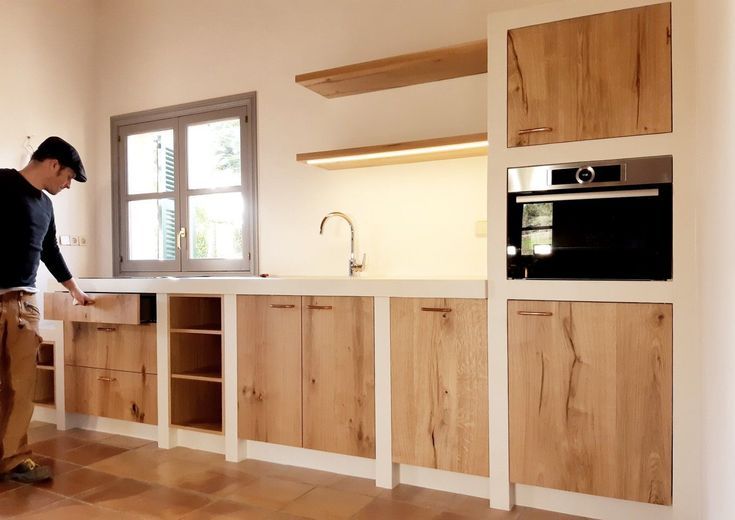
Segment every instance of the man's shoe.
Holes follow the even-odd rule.
[[[47,466],[43,466],[39,465],[29,458],[19,464],[8,472],[7,477],[11,480],[23,483],[38,483],[52,478],[51,469]]]

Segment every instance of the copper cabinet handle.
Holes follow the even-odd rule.
[[[438,312],[443,313],[452,312],[452,308],[445,308],[425,307],[421,307],[422,312],[423,311],[430,312]]]
[[[552,132],[554,128],[550,127],[538,127],[536,128],[522,129],[517,132],[520,135],[536,133],[548,132]]]
[[[295,304],[269,304],[270,309],[271,308],[278,309],[290,309],[295,308]]]
[[[553,316],[553,312],[539,311],[518,311],[517,314],[523,316],[535,316],[546,317]]]
[[[330,305],[307,305],[307,309],[318,310],[332,310],[333,307]]]
[[[106,377],[102,376],[98,376],[97,379],[98,381],[109,382],[113,382],[117,380],[116,378]]]
[[[117,330],[116,327],[97,327],[96,329],[97,331],[106,332],[114,332]]]

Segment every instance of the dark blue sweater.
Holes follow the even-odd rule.
[[[0,289],[15,287],[35,287],[36,275],[41,259],[58,282],[64,282],[73,278],[60,252],[56,239],[56,232],[52,202],[46,194],[32,186],[16,169],[0,169]]]

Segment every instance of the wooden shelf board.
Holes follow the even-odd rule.
[[[37,363],[36,368],[40,370],[54,371],[55,369],[56,368],[52,365],[48,365],[38,364]]]
[[[178,424],[172,423],[171,426],[177,428],[208,433],[223,434],[222,427],[222,423],[202,422],[192,421],[185,424]]]
[[[35,406],[40,406],[48,408],[55,408],[55,402],[52,398],[48,400],[42,401],[36,401],[34,400],[33,402]]]
[[[487,141],[487,133],[472,134],[414,141],[327,151],[296,154],[297,161],[330,170],[420,162],[480,156],[487,156],[487,145],[453,150],[439,149],[442,147]],[[373,156],[379,154],[408,151],[415,150],[413,154],[383,157]],[[346,158],[333,162],[321,162],[312,164],[308,161],[333,160],[339,158]]]
[[[487,40],[479,40],[446,47],[385,58],[297,75],[295,82],[327,98],[331,98],[358,94],[478,74],[487,73]]]
[[[173,373],[172,371],[171,377],[174,379],[180,379],[204,381],[215,382],[222,382],[222,376],[221,367],[213,366],[208,367],[203,367],[195,370]]]
[[[195,326],[184,328],[180,328],[170,329],[171,334],[172,333],[203,334],[222,335],[221,327],[215,323],[211,325],[203,325]]]

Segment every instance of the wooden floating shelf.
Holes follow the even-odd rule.
[[[55,367],[51,365],[44,365],[38,364],[37,363],[36,368],[40,370],[54,371],[55,369]]]
[[[487,133],[482,133],[464,135],[408,142],[327,151],[296,154],[297,161],[325,169],[332,170],[388,165],[470,157],[487,155]]]
[[[330,98],[352,95],[478,74],[487,73],[487,40],[480,40],[442,48],[401,55],[297,75],[295,82],[325,97]]]

